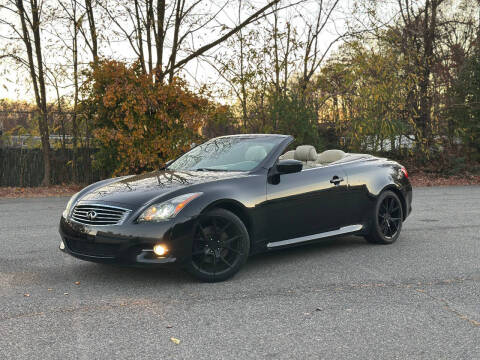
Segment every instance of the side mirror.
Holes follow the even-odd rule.
[[[286,159],[282,160],[279,160],[276,166],[277,172],[279,174],[285,174],[294,173],[302,171],[303,165],[304,164],[300,161],[291,159]]]
[[[290,159],[285,159],[283,160],[279,160],[276,165],[269,170],[268,178],[268,182],[274,185],[280,184],[280,175],[285,174],[300,172],[303,168],[303,164],[301,161]]]

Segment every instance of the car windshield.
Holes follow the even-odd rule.
[[[276,146],[284,139],[280,137],[268,136],[255,137],[233,136],[213,139],[203,144],[196,147],[179,158],[167,167],[169,170],[208,171],[249,171],[255,168],[272,150]]]

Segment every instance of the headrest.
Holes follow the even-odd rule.
[[[264,147],[259,145],[249,147],[245,154],[245,160],[258,162],[262,160],[266,157],[267,153]]]
[[[301,145],[296,148],[296,149],[294,153],[294,158],[295,160],[306,161],[315,161],[317,158],[317,153],[314,147],[310,145]]]
[[[331,149],[333,150],[327,150],[319,154],[317,158],[317,163],[324,164],[334,162],[339,160],[346,156],[345,152],[341,150],[335,149]]]
[[[286,159],[294,159],[294,156],[295,150],[290,150],[279,157],[281,160]]]

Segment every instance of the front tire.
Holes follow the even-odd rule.
[[[374,209],[372,223],[370,231],[365,237],[368,242],[378,244],[393,244],[398,238],[402,229],[403,215],[403,211],[401,202],[398,196],[393,192],[388,190],[381,193],[376,202]]]
[[[248,257],[250,249],[250,241],[248,232],[244,224],[239,217],[227,210],[223,209],[214,209],[200,216],[195,225],[191,259],[186,266],[186,270],[196,278],[206,282],[217,282],[225,280],[236,274],[245,263]]]

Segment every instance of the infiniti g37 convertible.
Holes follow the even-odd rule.
[[[364,236],[370,243],[389,244],[398,239],[404,221],[411,211],[412,189],[406,169],[394,161],[363,154],[344,153],[340,150],[327,150],[318,154],[314,146],[302,145],[286,152],[293,137],[281,135],[237,135],[216,138],[194,148],[177,159],[167,163],[164,169],[145,174],[109,179],[92,184],[73,196],[68,203],[60,222],[61,250],[83,260],[130,265],[158,266],[178,264],[199,279],[210,282],[224,280],[234,275],[245,263],[251,254],[302,244],[328,237],[351,234]]]

